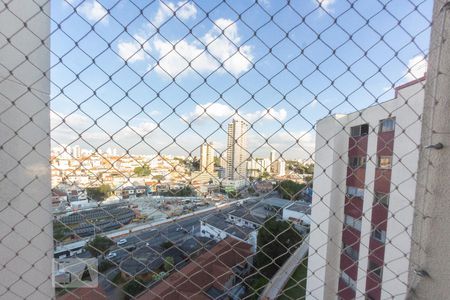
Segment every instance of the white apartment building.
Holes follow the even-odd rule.
[[[247,149],[247,139],[248,125],[245,121],[241,120],[234,119],[231,123],[228,124],[228,130],[226,168],[226,175],[228,179],[232,180],[236,180],[245,179],[247,175],[246,162],[249,156]]]
[[[383,299],[404,298],[407,291],[411,228],[413,219],[413,203],[415,199],[416,174],[418,162],[421,127],[420,117],[423,109],[424,92],[423,78],[396,88],[395,99],[350,114],[329,116],[319,121],[316,126],[317,130],[315,152],[314,189],[312,203],[309,256],[308,261],[307,299]]]

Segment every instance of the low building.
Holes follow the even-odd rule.
[[[251,249],[251,245],[231,237],[228,237],[181,269],[177,270],[137,298],[141,300],[160,299],[195,299],[199,300],[216,299],[235,299],[242,295],[243,290],[242,281],[249,272],[253,257]]]
[[[293,203],[292,201],[279,198],[266,198],[268,199],[263,199],[252,206],[251,210],[253,215],[264,219],[268,217],[274,216],[282,218],[283,209]]]
[[[311,205],[305,202],[299,201],[295,201],[295,202],[284,208],[283,209],[282,219],[287,220],[300,225],[310,225],[311,223]]]
[[[231,237],[238,240],[251,244],[253,251],[256,251],[257,243],[257,233],[258,229],[249,227],[239,226],[230,221],[229,217],[220,213],[216,214],[210,215],[201,220],[200,236],[214,239],[218,241]]]
[[[241,207],[228,213],[227,218],[228,221],[233,223],[238,226],[251,228],[253,229],[257,229],[263,224],[264,220],[264,219],[259,217],[252,214],[250,209],[243,207]]]

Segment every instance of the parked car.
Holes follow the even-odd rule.
[[[127,243],[127,239],[122,239],[118,241],[117,244],[118,245],[123,245]]]
[[[117,257],[117,253],[113,252],[110,252],[106,257],[106,259],[112,259],[116,257]]]

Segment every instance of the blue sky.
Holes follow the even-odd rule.
[[[61,0],[52,2],[52,119],[54,144],[79,144],[85,147],[124,147],[134,153],[150,154],[158,152],[181,155],[198,155],[198,147],[206,139],[215,143],[218,152],[225,151],[227,122],[238,115],[254,125],[249,133],[249,151],[258,156],[266,156],[272,147],[288,158],[304,158],[313,153],[315,131],[313,126],[317,120],[330,114],[350,112],[393,97],[392,87],[422,75],[426,68],[425,57],[428,51],[429,29],[432,1],[372,1],[316,0],[286,1],[153,1],[100,1]]]

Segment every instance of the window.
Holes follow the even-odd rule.
[[[364,189],[348,186],[347,189],[347,195],[350,197],[364,197]]]
[[[360,167],[365,166],[366,161],[366,157],[365,156],[363,157],[350,157],[349,160],[349,164],[351,168],[356,168]]]
[[[382,230],[374,228],[372,231],[372,234],[371,234],[373,238],[383,243],[385,243],[386,237],[386,232]]]
[[[368,124],[362,124],[357,126],[351,127],[351,136],[354,137],[363,136],[368,134],[369,128]]]
[[[345,224],[359,231],[361,231],[361,219],[357,219],[352,217],[353,216],[345,215]]]
[[[369,260],[368,271],[371,272],[380,278],[382,278],[382,266],[379,266],[375,263]]]
[[[356,290],[356,284],[355,280],[352,279],[349,275],[344,272],[341,272],[341,278],[345,284],[349,287],[354,290]]]
[[[375,192],[373,204],[374,205],[379,204],[377,203],[381,204],[387,208],[389,207],[389,194],[382,193],[378,192]]]
[[[359,255],[358,251],[353,248],[353,247],[349,245],[343,244],[343,252],[348,256],[354,260],[358,260],[359,256]]]
[[[390,156],[382,156],[378,157],[378,168],[383,169],[390,169],[392,166],[392,157]]]
[[[382,132],[394,131],[395,129],[395,119],[393,118],[390,118],[382,120],[380,122],[379,132],[381,133]]]

